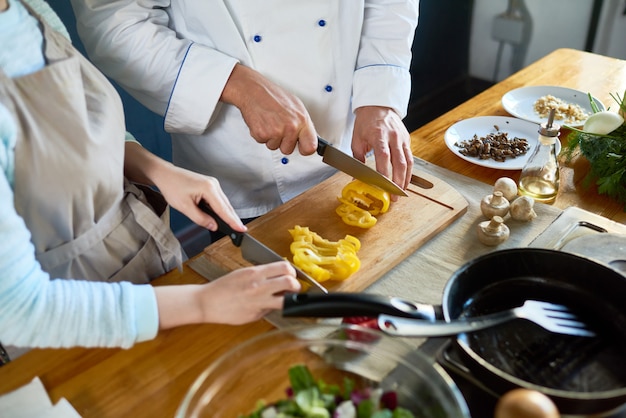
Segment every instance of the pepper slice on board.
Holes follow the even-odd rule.
[[[330,280],[345,280],[360,268],[360,260],[356,254],[360,247],[360,242],[356,237],[349,235],[337,241],[331,241],[322,237],[308,228],[297,225],[289,231],[293,239],[290,248],[293,257],[293,263],[299,268],[319,282]]]
[[[336,209],[336,212],[342,219],[345,224],[362,228],[370,228],[376,224],[377,220],[371,213],[342,198],[338,198],[341,203]]]
[[[367,211],[373,215],[377,215],[388,211],[390,204],[390,197],[389,193],[375,186],[363,182],[359,180],[353,180],[342,189],[342,198],[347,201]]]
[[[359,180],[353,180],[342,189],[342,195],[338,199],[340,203],[336,210],[336,212],[346,224],[362,228],[370,228],[376,224],[377,220],[374,216],[388,211],[390,204],[390,198],[389,193],[375,186],[363,182]]]

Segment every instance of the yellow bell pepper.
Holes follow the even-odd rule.
[[[322,237],[308,228],[297,225],[289,231],[293,239],[290,248],[293,257],[293,262],[296,266],[319,282],[330,280],[345,280],[360,268],[360,260],[356,254],[360,247],[360,242],[356,237],[349,235],[337,241],[330,241]]]
[[[369,212],[342,198],[338,198],[341,203],[336,209],[336,212],[342,219],[345,224],[362,228],[370,228],[376,224],[377,218],[375,217]]]
[[[370,228],[376,224],[377,220],[374,216],[388,211],[390,204],[390,197],[389,193],[377,187],[358,180],[353,180],[342,189],[342,195],[337,199],[342,203],[337,207],[336,212],[346,224],[363,228]]]
[[[387,212],[390,205],[390,197],[389,193],[378,187],[363,182],[359,180],[353,180],[342,189],[342,198],[367,211],[374,215]]]

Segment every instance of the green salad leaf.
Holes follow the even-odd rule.
[[[282,399],[272,404],[268,404],[261,400],[257,402],[256,409],[251,413],[238,418],[262,418],[266,417],[281,418],[329,418],[333,417],[366,418],[416,418],[409,410],[393,405],[393,411],[381,403],[381,389],[368,388],[364,390],[357,390],[355,383],[352,379],[344,378],[342,387],[335,384],[328,384],[321,380],[316,380],[306,365],[296,364],[289,369],[290,391],[286,399]],[[369,398],[364,394],[370,394]]]

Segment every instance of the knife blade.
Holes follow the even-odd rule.
[[[218,216],[206,202],[200,201],[199,208],[214,218],[217,222],[219,231],[225,234],[230,238],[234,245],[240,248],[242,253],[243,258],[255,265],[261,264],[265,264],[277,261],[286,261],[286,259],[247,233],[236,231]],[[295,266],[293,266],[296,271],[296,275],[298,279],[310,285],[312,290],[328,294],[328,290],[317,281]]]
[[[403,196],[408,196],[406,192],[392,181],[374,169],[355,158],[343,152],[322,138],[318,136],[318,142],[317,153],[323,157],[323,162],[357,179],[369,184],[374,185],[392,194]]]

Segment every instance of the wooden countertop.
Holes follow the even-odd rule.
[[[61,349],[33,350],[0,368],[0,395],[30,382],[34,377],[39,376],[54,403],[65,397],[83,417],[173,416],[187,389],[200,373],[213,361],[239,343],[274,328],[267,321],[259,321],[245,326],[195,325],[162,332],[152,341],[141,343],[128,350],[116,349]],[[608,106],[615,106],[609,94],[626,91],[626,61],[568,49],[559,49],[466,102],[412,133],[412,150],[417,157],[459,173],[492,184],[498,177],[507,176],[517,179],[519,173],[485,168],[466,162],[449,151],[443,141],[444,133],[455,121],[481,115],[507,115],[500,103],[503,94],[518,87],[532,85],[559,85],[591,93]],[[561,189],[554,205],[560,208],[575,206],[626,224],[626,214],[622,205],[598,194],[594,189],[585,189],[581,182],[588,168],[584,161],[576,161],[570,166],[562,166]],[[206,280],[185,264],[184,270],[171,272],[154,281],[155,285],[174,283],[201,283]]]
[[[457,121],[478,116],[511,116],[502,108],[501,97],[509,91],[526,86],[552,85],[566,87],[590,93],[612,109],[618,108],[616,102],[610,97],[610,93],[623,95],[626,88],[626,61],[570,49],[559,49],[486,90],[412,133],[412,150],[414,155],[427,161],[489,184],[493,184],[498,177],[507,176],[517,181],[521,171],[510,171],[486,169],[463,160],[448,150],[443,140],[445,131]],[[605,196],[599,195],[594,187],[587,189],[581,183],[589,168],[588,162],[579,159],[567,164],[561,160],[561,172],[560,189],[554,206],[564,209],[573,205],[622,223],[626,223],[626,213],[623,206]]]

